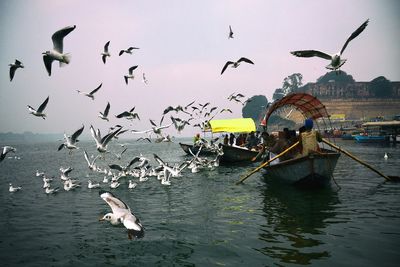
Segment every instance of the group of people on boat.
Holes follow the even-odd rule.
[[[276,156],[280,154],[286,150],[298,141],[300,141],[298,145],[285,153],[279,158],[270,163],[272,164],[287,160],[302,157],[308,155],[309,153],[320,152],[320,148],[318,142],[322,142],[322,138],[319,132],[315,131],[313,128],[313,119],[306,119],[304,125],[300,127],[297,135],[295,130],[289,130],[288,128],[284,128],[283,131],[278,132],[278,138],[267,138],[263,139],[262,146],[258,155],[252,159],[254,161],[264,155],[264,161],[271,159]]]

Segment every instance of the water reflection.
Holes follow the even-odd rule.
[[[336,216],[335,207],[339,202],[337,192],[332,188],[327,188],[319,190],[301,190],[297,188],[274,184],[266,187],[262,193],[264,196],[264,205],[263,209],[266,222],[261,229],[260,239],[266,242],[266,246],[258,250],[268,256],[285,263],[308,264],[315,260],[326,258],[330,257],[330,252],[325,249],[323,238],[325,234],[324,230],[328,225],[327,220]]]

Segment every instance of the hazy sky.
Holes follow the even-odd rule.
[[[349,59],[342,69],[353,76],[358,81],[369,81],[381,75],[392,81],[400,81],[400,17],[398,13],[400,2],[396,0],[276,1],[225,0],[179,1],[95,1],[1,0],[0,5],[0,113],[0,132],[16,132],[31,131],[37,133],[71,133],[84,124],[88,135],[90,124],[104,131],[110,126],[119,123],[136,130],[150,129],[149,119],[159,120],[163,111],[167,106],[185,105],[194,100],[198,103],[211,102],[211,106],[225,107],[233,109],[233,114],[224,113],[216,118],[241,117],[241,105],[226,100],[231,93],[240,92],[248,97],[255,95],[264,95],[270,100],[275,89],[281,87],[283,79],[287,76],[298,72],[303,74],[303,83],[313,82],[328,71],[324,68],[330,62],[319,58],[297,58],[288,53],[293,50],[316,49],[332,54],[339,51],[350,34],[368,18],[370,22],[365,31],[350,43],[342,57]],[[69,52],[72,58],[71,63],[62,68],[54,61],[51,78],[47,75],[41,53],[52,48],[51,34],[68,25],[76,25],[76,29],[64,39],[64,52]],[[111,104],[110,117],[136,106],[141,119],[131,124],[113,117],[109,123],[98,118],[98,112],[104,110],[108,100]],[[46,109],[47,119],[43,120],[28,113],[27,104],[37,108],[48,95],[50,99]],[[229,68],[220,76],[221,69],[227,60],[236,60],[243,56],[253,60],[255,65],[243,64],[236,69]],[[25,69],[18,69],[12,82],[9,81],[9,64],[13,63],[17,58],[25,65]],[[135,72],[137,78],[126,85],[123,77],[132,65],[140,65]],[[104,66],[100,54],[106,41],[110,41],[111,56]],[[94,101],[77,93],[76,90],[91,91],[101,83],[103,87],[96,93]],[[141,48],[130,55],[118,56],[118,50],[134,46]],[[188,127],[182,132],[181,137],[191,135],[199,130]],[[229,24],[234,30],[234,39],[228,39]],[[149,81],[148,86],[141,82],[141,78],[143,71]],[[169,133],[179,136],[172,128]]]

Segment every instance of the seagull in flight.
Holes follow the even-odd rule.
[[[136,49],[140,49],[136,47],[129,47],[128,49],[124,50],[120,50],[119,55],[120,57],[123,53],[132,54],[133,50]]]
[[[127,228],[128,232],[128,239],[137,238],[142,238],[144,235],[144,228],[141,223],[139,219],[132,213],[130,209],[125,203],[110,192],[102,190],[99,193],[100,197],[111,207],[112,212],[104,215],[99,221],[110,221],[112,225],[117,225],[121,223]]]
[[[108,116],[110,107],[110,103],[108,102],[106,107],[104,111],[105,112],[98,112],[100,113],[99,117],[104,120],[109,121]]]
[[[72,151],[72,149],[78,149],[78,146],[77,148],[76,143],[80,140],[76,139],[80,136],[84,129],[84,125],[82,125],[82,127],[75,131],[72,135],[73,136],[67,136],[64,132],[64,136],[65,142],[61,144],[58,148],[58,152],[59,151],[65,147],[66,148],[70,150],[70,154]]]
[[[302,50],[289,52],[295,56],[300,57],[314,57],[314,56],[326,59],[331,61],[329,65],[326,66],[327,69],[334,70],[339,70],[342,65],[346,62],[346,59],[341,59],[341,57],[344,51],[348,45],[350,41],[351,41],[359,35],[367,27],[369,20],[368,18],[356,31],[354,31],[346,41],[342,48],[338,53],[331,55],[329,55],[323,52],[316,50]]]
[[[105,65],[106,62],[106,58],[111,56],[109,52],[109,47],[110,41],[109,41],[105,44],[104,49],[105,50],[101,53],[102,57],[102,60]]]
[[[145,76],[145,73],[142,74],[142,79],[143,83],[147,85],[148,83],[148,81]]]
[[[27,106],[30,113],[31,114],[38,117],[43,117],[41,118],[45,119],[46,115],[44,112],[44,110],[46,107],[49,100],[49,95],[39,107],[37,110],[32,107],[29,105]]]
[[[228,66],[231,65],[232,68],[237,68],[240,64],[241,62],[245,62],[250,64],[254,64],[251,60],[244,57],[242,57],[237,61],[235,62],[229,61],[228,60],[222,69],[221,74],[222,75]]]
[[[139,66],[136,65],[131,67],[128,69],[128,73],[130,74],[124,76],[125,82],[127,85],[128,83],[128,79],[134,79],[133,71]]]
[[[232,30],[231,25],[229,25],[229,32],[228,39],[233,39],[234,38],[233,35],[234,34]]]
[[[72,26],[68,26],[57,31],[52,35],[53,49],[53,50],[48,51],[41,53],[44,55],[43,58],[44,63],[49,76],[51,76],[51,71],[52,63],[55,59],[56,60],[60,62],[60,66],[62,66],[62,63],[69,64],[70,60],[70,57],[68,53],[63,53],[63,40],[65,36],[66,36],[77,27],[74,25]]]
[[[1,151],[0,156],[0,162],[3,161],[6,156],[9,152],[16,152],[16,149],[14,147],[8,146],[4,146]]]
[[[92,99],[93,101],[94,99],[94,95],[102,86],[102,82],[98,87],[89,93],[83,92],[79,90],[75,90],[80,94],[82,94]]]
[[[107,146],[108,144],[113,138],[122,128],[123,127],[118,128],[112,132],[109,133],[102,138],[101,135],[100,131],[98,128],[96,132],[91,124],[90,130],[93,138],[94,138],[98,152],[103,153],[107,152]]]
[[[18,60],[16,58],[15,63],[13,63],[9,64],[10,68],[9,73],[10,78],[10,82],[12,81],[15,74],[15,71],[19,68],[24,68],[23,63]]]
[[[134,106],[131,110],[127,111],[125,111],[117,115],[116,114],[116,118],[125,118],[129,120],[137,119],[140,120],[140,118],[138,114],[138,113],[134,112],[136,113],[133,112],[135,108]]]
[[[97,155],[91,162],[88,155],[86,151],[84,151],[84,156],[86,161],[88,165],[88,168],[93,171],[96,171],[97,167],[96,168],[95,162],[100,155]]]

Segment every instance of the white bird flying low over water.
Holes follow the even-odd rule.
[[[101,218],[100,221],[110,221],[114,225],[121,223],[127,228],[128,232],[128,239],[136,238],[140,238],[144,237],[144,228],[141,223],[139,219],[132,213],[130,209],[123,201],[119,199],[110,192],[102,190],[99,193],[100,197],[111,207],[113,213],[108,213]]]
[[[82,94],[92,99],[93,101],[94,99],[94,95],[102,86],[102,82],[97,88],[93,90],[89,93],[83,92],[79,90],[75,90],[80,94]]]
[[[103,120],[109,121],[108,116],[110,108],[110,103],[108,102],[106,107],[104,111],[105,112],[98,112],[100,113],[99,117]]]
[[[124,50],[120,50],[119,55],[120,57],[123,53],[132,54],[133,50],[136,49],[140,49],[136,47],[129,47],[128,49]]]
[[[65,142],[58,147],[58,151],[59,151],[65,147],[66,148],[70,150],[70,154],[72,151],[72,149],[78,149],[78,146],[77,148],[76,143],[80,140],[76,139],[80,136],[84,129],[84,125],[82,125],[82,127],[75,131],[72,135],[73,136],[67,136],[64,132],[64,136]]]
[[[9,73],[10,81],[12,81],[15,74],[16,69],[20,68],[24,68],[23,63],[18,60],[16,58],[15,63],[9,64],[10,68]]]
[[[346,61],[346,59],[341,59],[341,56],[346,48],[350,41],[357,37],[361,32],[363,32],[367,25],[368,25],[369,19],[368,19],[355,31],[354,31],[346,41],[342,48],[338,53],[331,55],[329,55],[323,52],[315,50],[304,50],[289,52],[295,56],[300,57],[314,57],[314,56],[326,59],[331,61],[331,63],[325,67],[328,69],[337,71]]]
[[[91,129],[91,133],[96,143],[97,149],[100,153],[104,153],[107,152],[107,145],[113,138],[122,128],[123,127],[118,128],[114,131],[109,133],[105,136],[102,139],[101,135],[100,130],[95,131],[92,125],[91,124],[90,131]]]
[[[14,147],[8,146],[4,146],[1,151],[0,156],[0,162],[3,161],[6,156],[9,152],[16,152],[16,149]]]
[[[68,26],[64,28],[59,30],[52,35],[53,49],[54,50],[47,51],[43,53],[43,60],[47,71],[49,75],[51,77],[51,73],[52,63],[55,59],[56,60],[60,62],[60,66],[62,66],[62,63],[69,64],[70,60],[70,58],[69,54],[65,53],[63,55],[63,40],[65,36],[66,36],[77,27],[74,25],[72,26]]]
[[[133,71],[139,66],[137,65],[131,67],[128,69],[128,73],[130,74],[124,76],[125,82],[128,86],[128,79],[134,79]]]
[[[49,95],[39,107],[37,110],[35,109],[29,105],[27,106],[30,113],[31,114],[38,117],[42,117],[44,120],[46,116],[45,112],[44,114],[44,109],[45,109],[47,105],[49,100]]]

